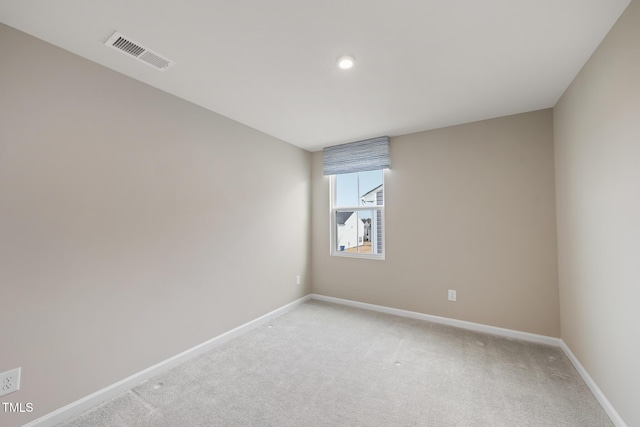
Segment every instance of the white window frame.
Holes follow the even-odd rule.
[[[359,258],[380,260],[384,260],[386,255],[386,234],[385,217],[386,189],[384,185],[385,179],[385,171],[383,168],[382,179],[384,192],[383,195],[383,205],[359,206],[336,206],[336,175],[330,175],[330,255],[349,258]],[[352,211],[356,212],[363,211],[379,211],[381,212],[382,234],[382,254],[349,253],[351,252],[341,251],[337,249],[337,234],[336,213],[340,211]]]

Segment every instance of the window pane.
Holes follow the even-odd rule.
[[[358,206],[358,173],[352,173],[348,174],[344,174],[336,175],[336,206],[338,207],[342,206],[346,207],[351,206]]]
[[[359,235],[359,244],[357,252],[365,254],[372,254],[371,237],[371,228],[373,212],[369,210],[366,211],[358,211],[358,217],[362,226],[362,234]]]
[[[336,237],[336,251],[349,252],[357,252],[358,242],[358,234],[360,228],[361,234],[363,226],[359,225],[360,221],[356,212],[352,211],[336,211],[336,231],[335,229]]]
[[[363,206],[372,205],[382,205],[383,181],[383,170],[378,170],[374,171],[359,172],[359,205]]]

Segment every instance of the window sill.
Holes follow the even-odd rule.
[[[383,255],[357,254],[359,253],[348,253],[340,251],[334,251],[329,254],[332,256],[348,258],[368,259],[375,260],[385,260],[385,256]]]

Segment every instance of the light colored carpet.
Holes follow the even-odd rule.
[[[582,427],[611,426],[609,419],[560,348],[535,344],[317,301],[309,301],[257,328],[224,344],[81,415],[63,425],[67,427],[218,426],[520,426],[571,426]]]

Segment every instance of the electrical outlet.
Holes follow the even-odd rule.
[[[448,290],[448,300],[451,301],[457,301],[457,291],[455,290]]]
[[[21,369],[20,367],[0,374],[0,396],[3,396],[18,390],[20,389],[20,381]]]
[[[302,276],[298,275],[296,277],[296,284],[299,285],[301,284],[301,277]]]

